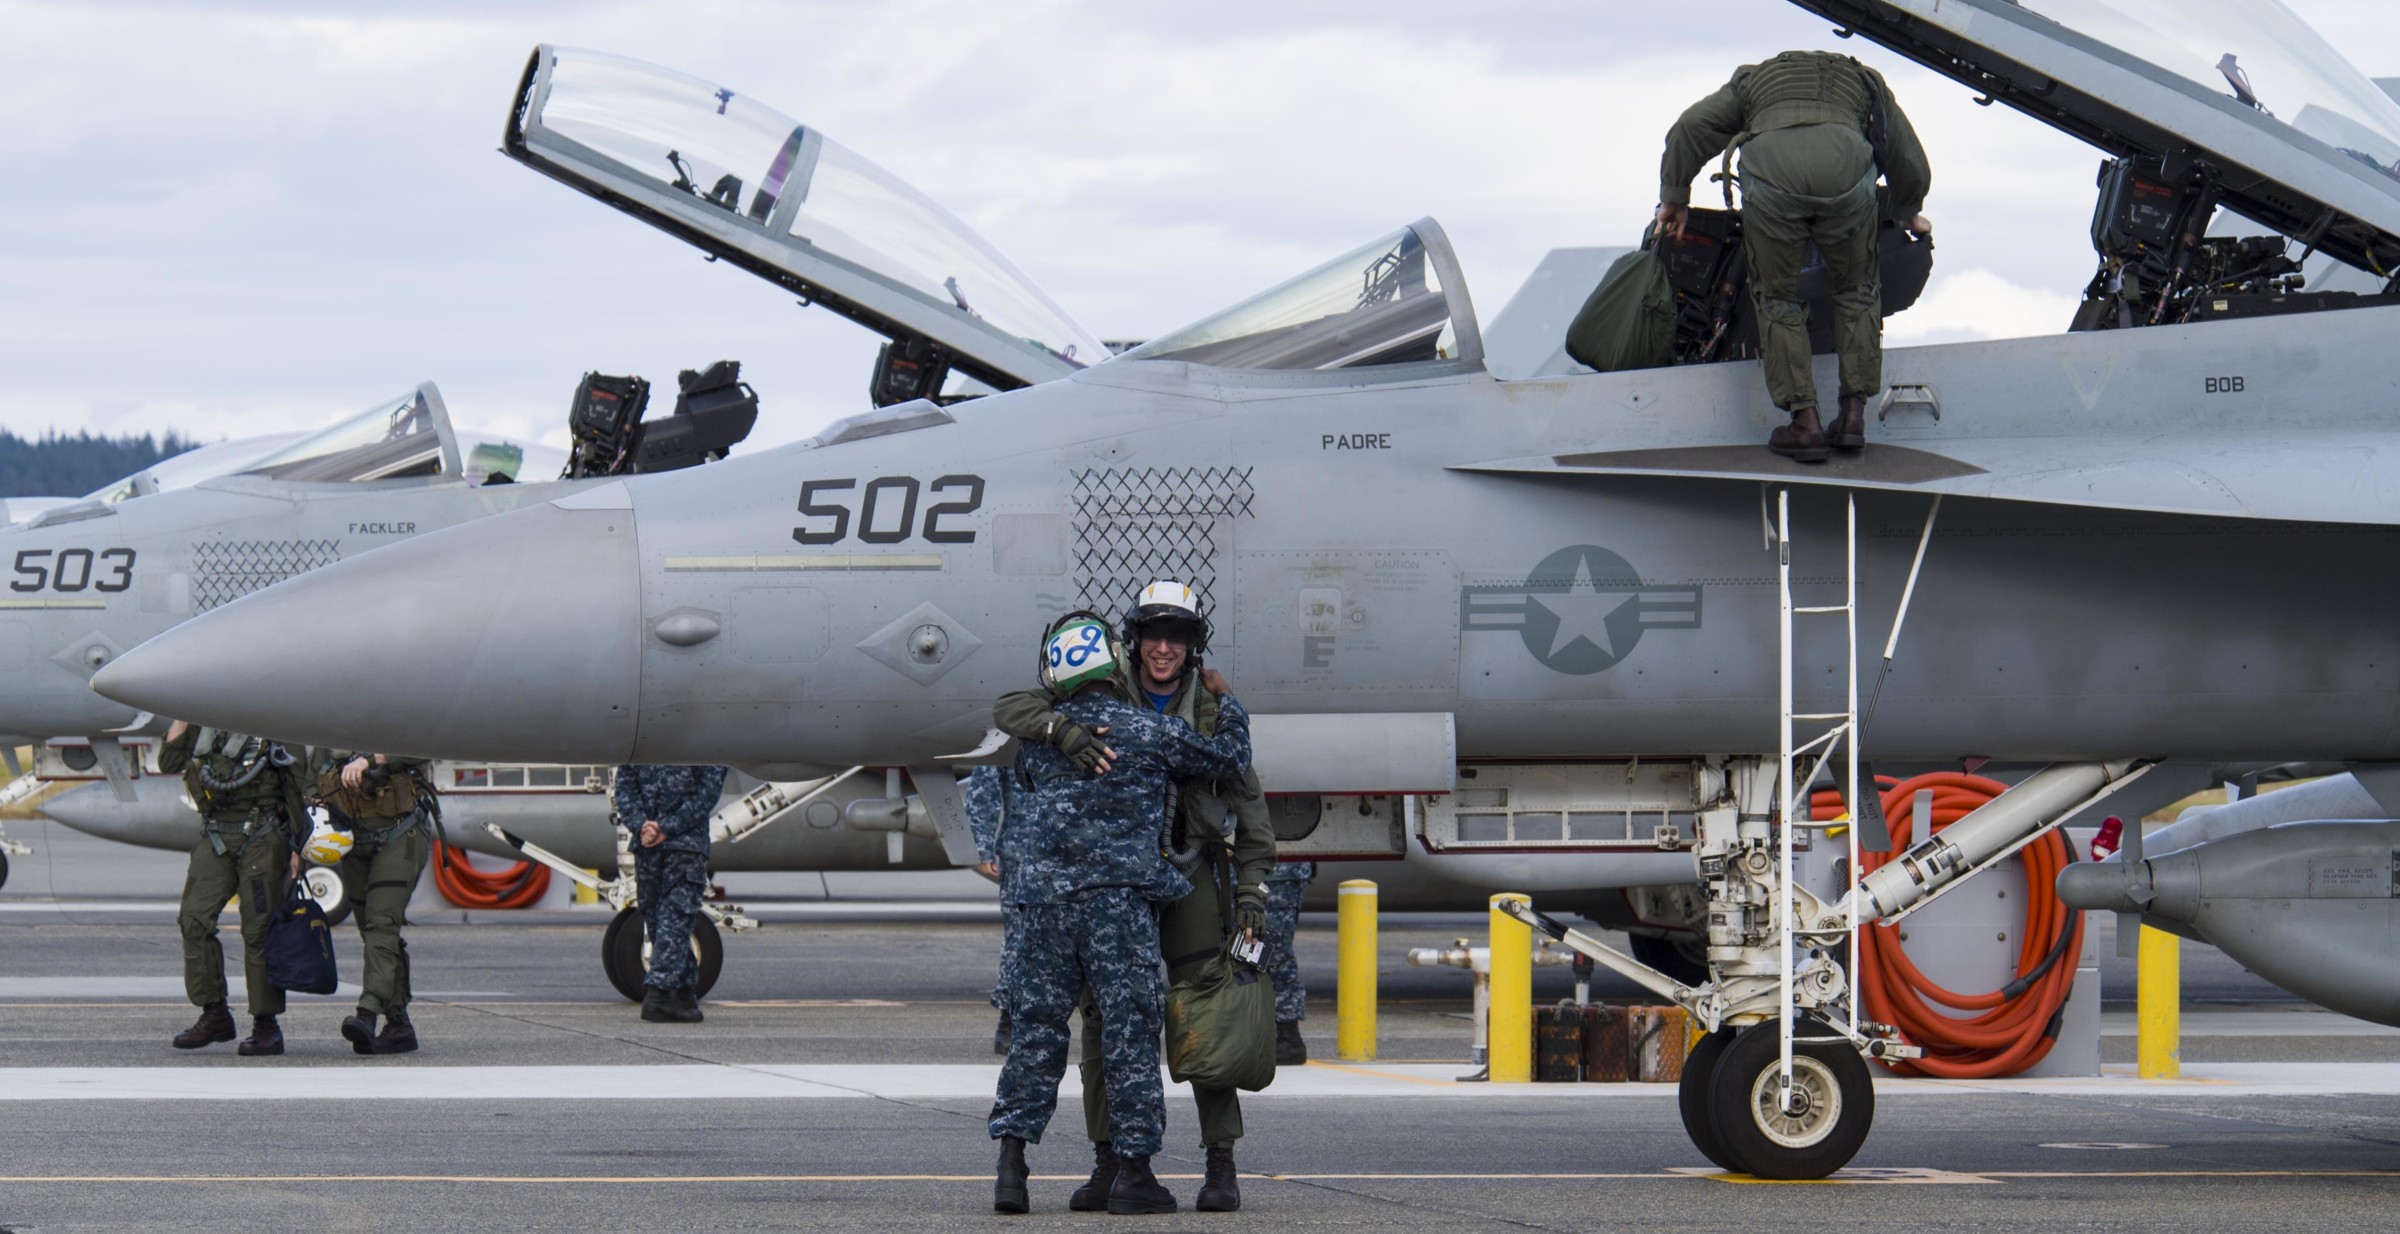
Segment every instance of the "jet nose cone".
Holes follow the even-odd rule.
[[[300,576],[192,619],[121,656],[93,678],[93,690],[165,717],[307,744],[420,756],[562,762],[614,762],[630,756],[635,732],[642,610],[634,514],[625,486],[615,483],[533,507],[436,531]]]

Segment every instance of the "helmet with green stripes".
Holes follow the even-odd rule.
[[[1106,620],[1086,610],[1069,614],[1051,625],[1043,641],[1041,670],[1044,682],[1060,694],[1070,694],[1092,682],[1109,680],[1118,670],[1122,661],[1119,646]]]

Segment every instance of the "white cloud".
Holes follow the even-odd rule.
[[[1737,64],[1788,46],[1838,46],[1884,68],[1933,152],[1940,263],[1928,301],[1892,323],[1894,339],[2057,328],[2092,262],[2085,234],[2097,153],[1873,47],[1829,39],[1824,21],[1776,0],[1746,0],[1734,22],[1697,26],[1685,11],[1555,0],[1462,9],[1444,0],[1221,0],[1204,7],[1070,1],[876,4],[706,0],[669,7],[619,0],[497,6],[442,0],[326,8],[293,0],[196,6],[0,0],[0,173],[0,423],[14,429],[178,429],[212,436],[307,424],[430,376],[463,423],[553,436],[582,371],[641,372],[656,381],[720,356],[740,357],[765,403],[757,444],[792,440],[861,407],[873,337],[505,160],[493,151],[528,50],[543,41],[629,53],[743,89],[884,164],[975,224],[1098,334],[1137,337],[1184,323],[1410,218],[1432,214],[1450,231],[1487,320],[1550,247],[1628,242],[1648,216],[1663,128]],[[2310,0],[2343,46],[2381,50],[2388,9],[2362,0]]]
[[[2063,333],[2079,302],[2079,294],[2020,286],[1989,270],[1977,268],[1935,275],[1914,307],[1887,320],[1884,337],[1891,344],[1921,344]]]

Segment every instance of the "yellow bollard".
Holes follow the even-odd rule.
[[[1337,939],[1337,1057],[1348,1062],[1374,1061],[1377,1056],[1377,976],[1378,886],[1369,879],[1345,880],[1338,888]]]
[[[2178,1079],[2180,1075],[2180,936],[2145,926],[2140,929],[2137,986],[2137,1055],[2140,1079]]]
[[[1493,1082],[1531,1082],[1533,1054],[1531,991],[1531,929],[1499,910],[1504,900],[1530,905],[1529,896],[1509,892],[1491,898],[1489,954],[1490,960],[1488,1028],[1488,1079]]]

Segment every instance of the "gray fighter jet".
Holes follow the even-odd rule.
[[[1726,266],[1667,253],[1686,312],[1673,367],[1502,382],[1489,374],[1465,282],[1439,226],[1420,219],[1227,310],[1064,379],[951,407],[921,400],[843,422],[811,441],[695,473],[619,480],[324,569],[206,614],[101,670],[94,688],[132,705],[249,731],[424,754],[603,762],[729,760],[778,777],[871,762],[930,770],[1001,754],[986,732],[991,697],[1030,680],[1034,632],[1067,607],[1113,608],[1149,577],[1188,579],[1216,616],[1216,657],[1259,718],[1259,768],[1297,837],[1492,853],[1535,870],[1548,853],[1611,848],[1677,857],[1706,907],[1708,978],[1686,986],[1531,911],[1527,922],[1686,1006],[1710,1032],[1687,1067],[1682,1109],[1697,1146],[1724,1166],[1776,1177],[1823,1176],[1851,1158],[1873,1119],[1865,1055],[1905,1057],[1918,1048],[1859,1014],[1838,954],[1860,922],[1895,919],[2168,759],[2400,760],[2400,641],[2392,624],[2400,443],[2391,426],[2400,295],[2311,290],[2291,277],[2313,253],[2380,276],[2400,247],[2400,109],[2281,8],[2196,10],[2162,31],[2109,4],[2049,0],[1802,0],[1804,6],[2106,152],[2092,231],[2098,273],[2062,336],[1893,349],[1865,454],[1819,466],[1780,462],[1755,444],[1774,419],[1754,367],[1727,349]],[[1940,763],[1987,755],[2051,765],[1854,885],[1801,887],[1791,854],[1813,837],[1794,794],[1862,748],[1878,760]],[[2294,876],[2286,895],[2349,895],[2351,973],[2400,987],[2400,962],[2383,942],[2400,902]],[[737,181],[714,222],[770,236]],[[959,825],[941,774],[915,780],[947,834]],[[2388,872],[2390,843],[2378,828],[2339,855]],[[2256,225],[2251,239],[2208,234],[2220,209]],[[446,657],[466,671],[439,678],[410,668]],[[245,674],[259,645],[288,654]]]
[[[1072,372],[1107,351],[1028,279],[951,213],[846,147],[713,84],[618,57],[545,49],[536,58],[553,69],[531,95],[548,123],[524,125],[513,111],[507,149],[517,158],[892,338],[873,374],[874,397],[890,401],[961,390],[1012,388]],[[122,737],[163,731],[163,721],[94,696],[85,686],[92,669],[167,627],[281,579],[420,533],[554,498],[591,481],[559,481],[555,451],[538,472],[516,465],[511,486],[485,486],[477,439],[455,434],[438,391],[428,382],[301,441],[253,440],[208,447],[0,532],[0,745],[67,737],[89,743],[124,793]],[[576,475],[647,470],[723,452],[722,441],[693,441],[680,417],[654,418],[637,439],[623,424],[600,424],[632,398],[636,383],[604,379],[570,410],[579,446]],[[733,195],[757,215],[739,247],[720,237]]]

